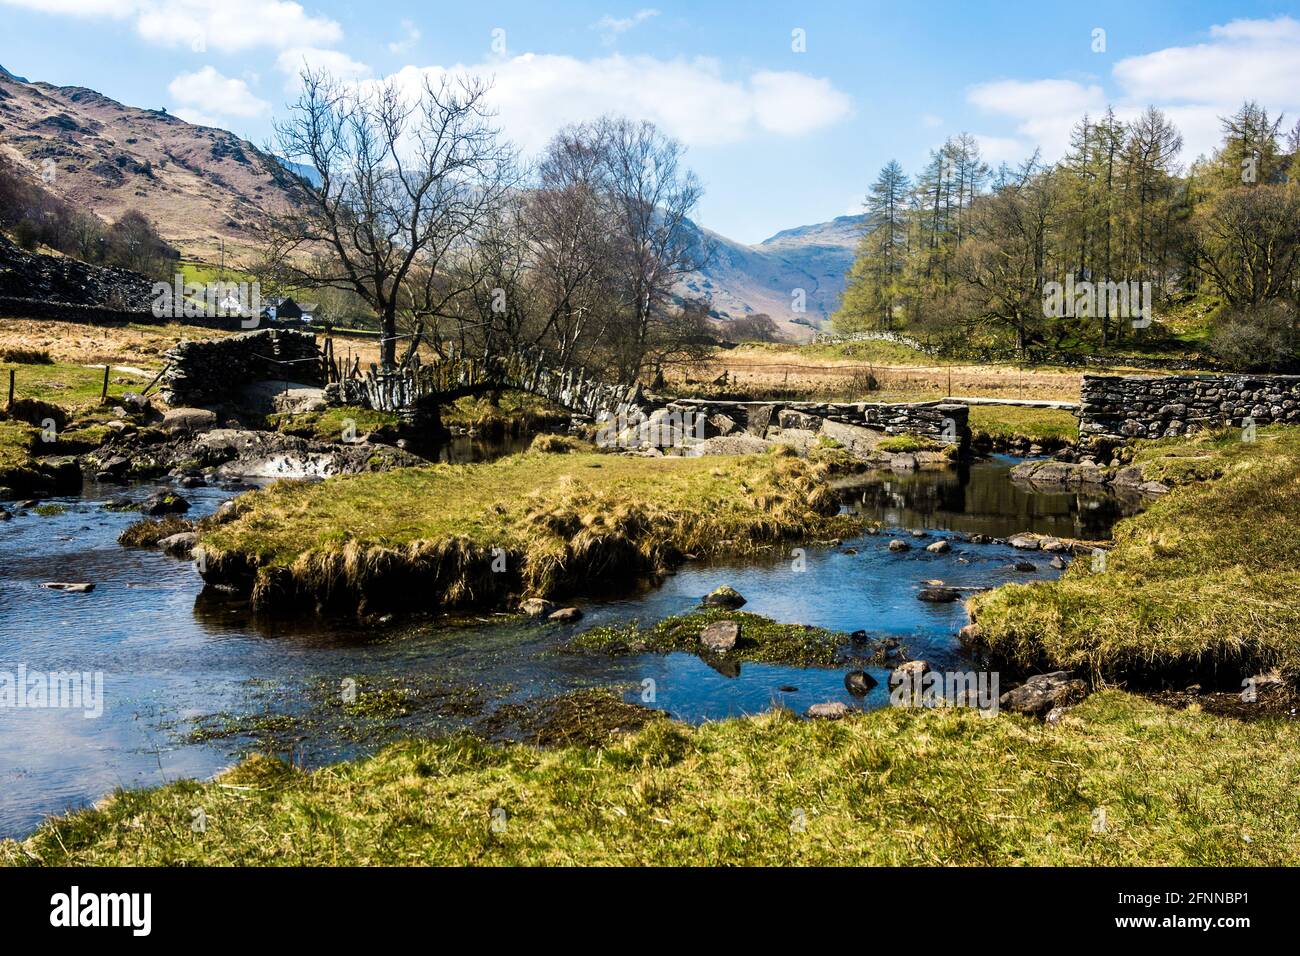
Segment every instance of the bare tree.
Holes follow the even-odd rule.
[[[476,79],[426,78],[413,97],[394,81],[348,86],[321,72],[303,69],[301,95],[289,109],[289,119],[276,125],[278,149],[287,158],[312,165],[320,185],[303,184],[297,205],[269,221],[266,232],[266,268],[280,283],[300,288],[352,290],[377,314],[382,328],[381,363],[388,369],[395,364],[400,317],[405,325],[463,317],[452,304],[473,286],[463,267],[470,235],[508,190],[512,153],[500,138],[484,102],[489,86]]]
[[[617,282],[622,304],[628,315],[627,332],[631,339],[621,351],[620,378],[628,382],[638,374],[655,345],[655,324],[679,313],[672,291],[679,279],[705,265],[712,250],[688,219],[703,192],[696,176],[682,165],[683,148],[679,142],[662,134],[649,122],[607,117],[599,121],[596,127],[606,166],[608,198],[612,219],[609,224],[616,244]]]
[[[604,340],[605,333],[618,314],[613,276],[615,251],[614,237],[609,228],[610,213],[605,184],[607,180],[606,157],[596,130],[588,124],[564,128],[549,143],[537,166],[537,181],[529,197],[526,220],[533,265],[536,272],[537,298],[541,321],[539,333],[554,349],[563,368],[577,361],[581,350]]]

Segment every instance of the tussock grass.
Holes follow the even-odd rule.
[[[0,347],[0,361],[12,364],[52,364],[53,360],[48,350],[17,347]]]
[[[794,538],[831,534],[855,520],[836,517],[837,503],[825,480],[832,466],[777,454],[731,458],[639,458],[576,452],[564,455],[525,453],[490,463],[398,469],[387,473],[339,477],[315,484],[284,482],[243,497],[239,519],[203,534],[209,577],[243,587],[258,608],[294,607],[351,608],[364,612],[413,607],[490,605],[520,591],[545,596],[624,587],[638,575],[668,568],[687,555],[748,552]]]
[[[486,397],[466,397],[441,410],[443,425],[467,428],[484,437],[499,437],[509,434],[522,434],[567,423],[571,414],[536,395],[513,391],[504,391],[496,404]]]
[[[1094,574],[1090,561],[1075,561],[1058,581],[1004,586],[971,601],[983,644],[996,656],[1019,665],[1076,668],[1098,678],[1143,680],[1192,676],[1233,684],[1258,671],[1280,666],[1293,680],[1300,677],[1300,482],[1300,429],[1262,429],[1252,444],[1224,435],[1140,444],[1133,459],[1147,478],[1178,485],[1141,514],[1118,523],[1104,572]]]
[[[540,453],[563,454],[575,451],[594,451],[593,445],[570,436],[553,434],[540,434],[535,436],[530,445],[530,451]]]
[[[48,820],[29,840],[0,842],[0,862],[16,865],[564,865],[581,864],[886,865],[1294,865],[1300,862],[1300,809],[1293,786],[1300,773],[1300,726],[1277,721],[1247,723],[1169,709],[1114,690],[1091,696],[1055,726],[1007,714],[984,719],[967,709],[885,709],[838,721],[800,721],[785,711],[691,727],[660,719],[603,747],[570,746],[545,751],[522,745],[494,745],[467,735],[395,744],[374,757],[303,773],[267,756],[249,759],[216,783],[181,781],[151,790],[119,791],[98,808]],[[203,807],[209,824],[202,835],[190,830],[193,807]],[[1092,832],[1094,809],[1105,807],[1106,831]],[[496,808],[504,812],[505,828],[491,826]]]
[[[0,419],[0,485],[6,484],[4,479],[7,474],[31,470],[35,464],[32,454],[39,439],[39,430],[27,423],[10,419]]]

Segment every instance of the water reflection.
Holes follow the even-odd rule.
[[[1138,502],[1118,498],[1103,491],[1056,490],[1039,486],[1033,487],[1008,480],[1011,468],[1021,460],[997,455],[991,460],[938,471],[873,472],[839,483],[848,510],[868,516],[883,526],[923,527],[1005,537],[1024,531],[1094,540],[1108,538],[1115,520],[1141,510]]]

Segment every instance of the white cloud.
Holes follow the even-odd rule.
[[[1183,163],[1214,151],[1223,137],[1219,118],[1234,112],[1245,100],[1255,100],[1269,109],[1271,115],[1300,113],[1300,20],[1283,16],[1267,20],[1236,20],[1210,28],[1206,42],[1167,48],[1122,59],[1112,68],[1119,95],[1108,98],[1100,85],[1057,79],[996,81],[975,86],[967,93],[970,103],[1014,121],[1016,137],[984,137],[994,150],[1009,151],[1019,141],[1022,159],[1038,146],[1047,160],[1058,158],[1067,148],[1071,129],[1086,112],[1095,116],[1111,101],[1120,120],[1130,120],[1149,104],[1161,108],[1184,136]]]
[[[137,31],[143,39],[157,45],[234,53],[262,47],[281,49],[296,45],[309,46],[334,44],[342,39],[343,33],[338,23],[326,17],[309,15],[300,4],[286,0],[0,0],[4,3],[58,15],[93,17],[134,18]]]
[[[651,121],[689,145],[714,145],[740,141],[757,134],[802,135],[829,125],[849,115],[853,103],[827,80],[793,72],[758,71],[742,79],[726,79],[717,61],[707,58],[664,60],[648,56],[613,55],[586,61],[569,56],[530,53],[487,64],[403,68],[393,78],[414,92],[428,75],[435,79],[444,74],[476,74],[492,81],[491,101],[505,134],[528,153],[540,149],[561,126],[613,113]]]
[[[639,10],[630,17],[617,18],[607,14],[590,27],[602,33],[602,41],[608,45],[614,43],[619,35],[629,31],[644,22],[659,15],[661,11],[651,8],[644,8]]]
[[[1074,81],[1046,79],[1033,81],[1005,80],[978,84],[969,91],[968,100],[976,106],[1022,120],[1033,120],[1056,110],[1078,113],[1096,109],[1099,103],[1104,107],[1105,95],[1100,86],[1094,85],[1085,86]]]
[[[976,85],[967,92],[968,101],[987,112],[999,114],[1014,121],[1018,138],[983,136],[977,138],[988,144],[985,155],[992,162],[1014,162],[1028,157],[1037,146],[1045,161],[1054,161],[1062,155],[1068,146],[1070,131],[1085,113],[1094,115],[1105,110],[1107,100],[1104,90],[1097,84],[1086,85],[1070,80],[1045,79],[1028,81],[1001,80]]]
[[[254,118],[270,113],[270,104],[254,95],[244,80],[226,77],[210,66],[206,66],[197,71],[178,75],[169,85],[170,95],[191,115],[207,117],[211,114],[244,118]],[[216,125],[206,121],[203,125]],[[209,111],[199,114],[198,110]]]
[[[341,51],[307,47],[297,47],[283,50],[277,57],[276,68],[287,76],[286,89],[292,93],[300,87],[300,74],[304,66],[316,71],[325,71],[336,79],[347,82],[366,79],[372,75],[370,67],[366,64],[355,60]]]
[[[1269,20],[1237,20],[1210,28],[1208,42],[1162,50],[1121,60],[1114,68],[1115,78],[1132,105],[1151,103],[1161,106],[1184,134],[1184,160],[1212,152],[1223,138],[1219,118],[1235,112],[1245,100],[1256,100],[1274,116],[1282,112],[1294,118],[1300,111],[1300,21],[1286,15]]]
[[[974,136],[980,149],[981,156],[990,166],[995,167],[1004,162],[1011,166],[1021,163],[1033,153],[1034,145],[1020,139],[976,134]]]
[[[175,116],[193,125],[211,127],[223,130],[227,124],[218,118],[196,110],[181,107],[172,111]]]
[[[1269,20],[1240,20],[1210,28],[1211,41],[1192,46],[1174,47],[1121,60],[1114,68],[1114,76],[1129,97],[1144,101],[1176,101],[1227,105],[1253,99],[1263,102],[1280,95],[1300,96],[1300,22],[1287,16]]]
[[[409,19],[401,19],[401,27],[404,35],[401,40],[389,42],[387,46],[390,52],[396,54],[402,54],[411,51],[419,41],[422,35],[417,25]]]

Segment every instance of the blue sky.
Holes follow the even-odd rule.
[[[358,81],[390,76],[415,84],[425,71],[473,71],[493,76],[501,125],[525,151],[535,150],[561,124],[610,111],[651,119],[687,144],[689,161],[707,187],[697,220],[730,238],[755,243],[778,230],[853,212],[880,166],[895,157],[912,173],[947,135],[967,130],[980,138],[989,159],[1015,161],[1039,146],[1049,159],[1059,155],[1072,122],[1113,102],[1124,116],[1151,102],[1168,110],[1185,134],[1187,161],[1215,143],[1218,118],[1249,96],[1288,116],[1287,127],[1300,115],[1300,14],[1293,4],[1240,2],[922,3],[543,3],[287,2],[283,0],[0,0],[0,64],[29,79],[91,87],[131,105],[166,108],[190,120],[228,128],[262,145],[292,90],[293,75],[304,60]]]

